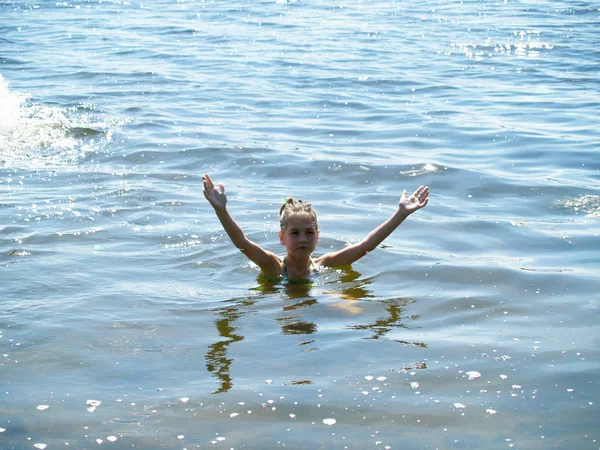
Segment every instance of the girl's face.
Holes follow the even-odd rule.
[[[312,254],[316,247],[318,240],[319,233],[317,229],[313,218],[308,214],[298,214],[289,216],[285,229],[279,232],[280,241],[282,245],[285,245],[288,254],[300,257],[308,257]]]

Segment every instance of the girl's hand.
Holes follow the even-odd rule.
[[[219,183],[218,189],[215,187],[213,182],[208,174],[206,174],[202,177],[204,188],[204,195],[211,205],[215,210],[220,209],[224,209],[227,202],[227,198],[225,192],[225,188],[223,183]]]
[[[399,202],[399,210],[407,216],[416,211],[424,207],[428,202],[429,187],[420,186],[410,197],[407,197],[405,189]]]

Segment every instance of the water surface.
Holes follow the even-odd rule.
[[[599,54],[598,5],[592,2],[333,2],[275,1],[247,2],[153,1],[142,4],[117,1],[0,2],[0,385],[0,448],[93,448],[101,444],[113,448],[599,448],[600,339],[598,302],[600,258]],[[429,184],[432,199],[378,248],[350,268],[323,271],[306,287],[262,283],[257,270],[229,241],[203,195],[201,177],[205,172],[227,185],[229,209],[251,239],[279,254],[277,211],[286,195],[310,200],[318,211],[321,233],[317,255],[356,242],[393,213],[402,190]]]

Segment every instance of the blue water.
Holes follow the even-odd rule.
[[[347,2],[104,1],[0,2],[0,449],[61,448],[335,448],[528,448],[600,449],[600,276],[600,35],[598,2],[534,1]],[[318,211],[321,235],[316,255],[356,242],[393,213],[402,190],[430,185],[431,199],[378,248],[349,268],[323,271],[308,287],[262,284],[258,270],[231,244],[201,192],[204,172],[226,185],[230,211],[252,241],[283,255],[277,236],[279,206],[287,195],[310,200]]]

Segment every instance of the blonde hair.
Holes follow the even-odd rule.
[[[302,200],[297,200],[289,196],[280,209],[280,227],[283,232],[287,224],[289,217],[293,215],[300,214],[306,214],[311,216],[314,221],[316,229],[318,230],[318,223],[316,210],[312,206],[310,202],[306,202]]]

